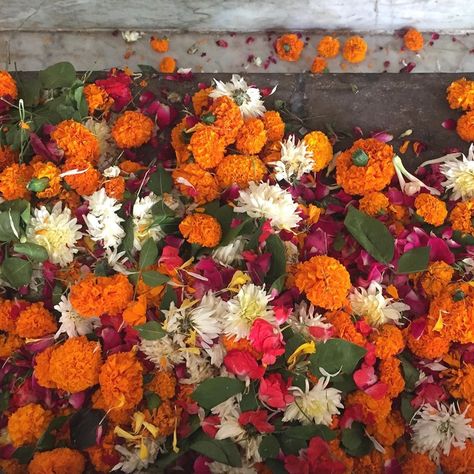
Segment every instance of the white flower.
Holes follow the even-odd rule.
[[[286,141],[281,142],[281,153],[280,160],[273,162],[275,172],[275,176],[278,181],[285,181],[290,182],[294,179],[300,180],[303,175],[312,171],[314,163],[313,157],[313,153],[307,149],[306,143],[302,140],[295,144],[295,136],[291,135]]]
[[[120,172],[120,168],[117,166],[109,166],[111,167],[106,168],[103,172],[104,177],[110,178],[114,178],[119,176],[121,171]]]
[[[406,170],[401,159],[398,155],[394,155],[393,160],[393,164],[395,168],[396,174],[399,181],[400,188],[403,192],[409,196],[411,196],[419,192],[421,188],[427,189],[431,194],[435,195],[439,195],[440,193],[437,189],[430,187],[426,185],[419,179],[415,176]],[[408,177],[408,182],[404,179]]]
[[[214,260],[223,265],[228,266],[232,265],[232,263],[240,261],[243,259],[242,255],[247,239],[242,236],[238,236],[238,237],[228,244],[224,246],[215,248],[212,253]]]
[[[151,213],[151,208],[162,199],[151,193],[143,198],[137,198],[134,204],[132,213],[133,217],[134,233],[134,241],[133,245],[134,249],[138,251],[141,250],[143,243],[150,238],[156,241],[163,237],[164,233],[158,224],[154,223],[156,217]]]
[[[303,301],[295,309],[289,319],[289,324],[297,330],[297,331],[306,335],[310,335],[309,328],[320,328],[329,338],[329,331],[332,327],[332,325],[326,321],[325,317],[321,314],[316,312],[314,306]]]
[[[148,340],[142,339],[139,347],[141,352],[145,354],[146,358],[152,362],[158,367],[165,369],[181,363],[185,361],[184,352],[185,346],[183,343],[183,347],[168,335],[167,335],[157,340]]]
[[[464,448],[466,440],[474,437],[474,428],[470,426],[471,419],[466,417],[467,408],[461,413],[457,407],[452,403],[449,407],[438,403],[436,407],[428,404],[423,405],[415,417],[415,421],[412,427],[413,432],[412,439],[415,451],[429,454],[434,461],[438,462],[441,453],[448,455],[452,447]]]
[[[237,340],[248,337],[252,325],[255,320],[259,318],[263,319],[271,323],[275,322],[274,314],[272,309],[269,305],[271,298],[264,289],[253,284],[245,284],[234,297],[227,302],[227,309],[223,319],[224,321],[224,330],[227,335],[235,335]]]
[[[110,128],[105,120],[97,121],[91,118],[86,121],[85,126],[98,138],[100,154],[98,168],[101,171],[107,168],[116,160],[117,150],[114,140],[112,138]]]
[[[27,240],[42,246],[47,250],[50,261],[63,267],[72,262],[75,254],[79,251],[74,244],[83,236],[79,230],[81,227],[77,222],[77,218],[71,218],[71,210],[65,206],[62,210],[62,203],[57,202],[50,213],[43,205],[40,209],[35,209],[32,217],[27,229]]]
[[[185,357],[186,369],[187,375],[179,380],[184,384],[196,385],[203,382],[204,380],[215,377],[214,368],[211,366],[207,357],[203,357],[200,352],[199,354],[195,354],[191,352],[185,352]]]
[[[121,34],[123,39],[128,43],[132,43],[137,41],[142,37],[144,33],[143,32],[133,31],[128,30],[126,31],[122,31]]]
[[[332,416],[340,413],[339,409],[344,407],[341,401],[341,391],[334,388],[326,388],[329,382],[329,378],[320,378],[315,386],[310,391],[308,382],[306,379],[306,389],[304,393],[299,387],[292,387],[296,399],[286,408],[282,422],[297,420],[304,424],[322,424],[329,426],[332,421]]]
[[[278,185],[271,185],[267,183],[262,183],[258,184],[251,182],[248,189],[240,191],[234,211],[240,213],[244,213],[253,218],[262,218],[269,219],[273,228],[277,230],[289,230],[297,226],[301,219],[297,212],[298,206],[293,200],[292,196],[288,191],[284,190]]]
[[[86,198],[88,201],[89,213],[83,218],[88,228],[90,238],[94,241],[103,241],[104,248],[115,248],[119,246],[125,236],[125,231],[120,225],[124,220],[116,214],[121,209],[121,204],[114,198],[107,196],[105,189],[102,188]]]
[[[441,173],[445,176],[446,180],[441,184],[447,189],[451,189],[452,193],[451,200],[457,200],[461,199],[464,201],[474,197],[474,144],[471,145],[469,149],[468,156],[462,155],[462,161],[458,160],[459,153],[447,155],[447,158],[440,168]]]
[[[124,264],[128,261],[128,258],[125,251],[118,252],[117,248],[116,247],[112,248],[106,248],[105,253],[107,260],[108,264],[111,268],[117,272],[125,275],[129,275],[135,272],[128,271]]]
[[[112,468],[112,471],[119,470],[126,473],[132,473],[139,472],[149,467],[155,461],[160,450],[158,442],[150,437],[142,437],[140,445],[131,447],[131,450],[123,445],[115,445],[115,450],[121,454],[122,460]]]
[[[249,86],[244,79],[239,76],[234,74],[232,77],[230,82],[225,83],[214,79],[215,85],[215,89],[210,93],[210,97],[215,98],[227,96],[233,99],[239,107],[244,118],[249,118],[261,116],[265,113],[266,109],[263,103],[259,89]]]
[[[367,289],[361,288],[355,289],[353,293],[349,295],[350,304],[355,315],[367,318],[370,325],[377,327],[389,322],[399,324],[402,316],[401,312],[409,310],[410,306],[400,302],[392,302],[393,298],[385,298],[382,293],[382,287],[377,281],[372,281]]]
[[[61,314],[59,321],[61,325],[59,329],[55,334],[55,338],[59,337],[61,334],[66,333],[70,338],[73,337],[86,335],[92,333],[95,328],[100,326],[100,319],[96,317],[90,317],[84,318],[75,310],[67,297],[62,294],[60,302],[53,307]]]

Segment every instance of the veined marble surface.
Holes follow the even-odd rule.
[[[316,34],[303,34],[306,45],[299,61],[292,63],[281,61],[276,57],[273,46],[277,34],[228,34],[169,33],[170,49],[166,54],[159,54],[152,50],[149,43],[151,34],[146,34],[136,42],[127,44],[119,32],[56,32],[0,32],[0,68],[24,70],[38,70],[60,61],[71,61],[78,70],[96,70],[127,66],[136,71],[138,63],[157,67],[162,57],[168,55],[176,59],[178,67],[192,68],[194,72],[270,72],[301,72],[308,71],[316,54],[316,46],[321,36]],[[436,39],[437,35],[425,33],[425,48],[418,54],[403,49],[403,41],[398,34],[384,35],[363,35],[369,46],[366,61],[356,65],[345,62],[341,55],[328,61],[328,72],[387,72],[396,73],[413,67],[412,72],[474,72],[474,35],[443,35]],[[156,32],[155,36],[163,36],[163,32]],[[339,35],[342,44],[346,36]]]
[[[270,29],[325,29],[349,29],[361,31],[392,31],[408,26],[413,26],[425,31],[440,30],[447,32],[467,30],[474,31],[474,4],[472,0],[367,0],[363,1],[349,0],[294,0],[287,2],[279,0],[65,0],[1,0],[0,5],[0,30],[41,30],[48,31],[57,29],[74,30],[109,29],[176,29],[182,31],[262,31]]]

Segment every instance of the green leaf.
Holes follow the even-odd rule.
[[[307,342],[305,338],[299,333],[290,336],[286,342],[285,347],[285,352],[284,356],[286,361],[290,356],[291,356],[298,347]]]
[[[10,283],[13,287],[18,288],[22,286],[30,283],[32,274],[32,264],[27,260],[22,259],[17,257],[7,257],[4,261],[2,265],[2,274]]]
[[[33,192],[41,192],[45,190],[49,185],[49,179],[48,177],[44,177],[42,178],[35,178],[31,179],[27,185],[27,189]]]
[[[271,473],[274,474],[287,474],[288,471],[285,469],[284,464],[282,461],[275,459],[269,459],[265,462],[265,466],[269,468]]]
[[[279,293],[280,293],[284,290],[285,286],[286,278],[286,273],[282,275],[275,280],[273,282],[270,287],[270,289],[274,289]]]
[[[13,452],[12,457],[18,460],[20,464],[28,464],[32,458],[34,453],[35,447],[34,445],[25,445],[27,446],[22,446],[18,448]]]
[[[339,390],[344,393],[348,393],[353,391],[357,389],[357,387],[353,379],[352,374],[345,374],[341,373],[336,376],[331,378],[331,383],[333,387]]]
[[[161,166],[158,166],[157,170],[152,174],[148,182],[147,187],[152,191],[158,196],[160,196],[171,191],[173,186],[173,182],[171,174],[167,171]]]
[[[333,431],[324,425],[302,425],[298,426],[290,427],[284,431],[285,436],[293,438],[305,440],[309,440],[316,436],[321,438],[326,441],[331,441],[337,437],[337,433]]]
[[[224,205],[216,210],[215,212],[209,211],[205,211],[215,217],[219,222],[223,230],[230,229],[231,222],[234,217],[234,213],[232,207],[228,205]]]
[[[68,62],[60,62],[49,67],[39,73],[39,78],[41,82],[43,88],[48,89],[52,89],[62,87],[70,87],[74,82],[76,78],[76,72],[73,65]]]
[[[42,246],[37,244],[31,243],[15,243],[13,248],[15,252],[21,254],[26,255],[30,259],[37,262],[43,262],[49,259],[47,250]]]
[[[255,388],[255,384],[251,382],[248,392],[243,394],[242,397],[240,404],[241,411],[247,411],[254,410],[258,409],[259,405],[256,394]]]
[[[142,339],[149,340],[156,340],[160,339],[166,335],[166,331],[163,328],[161,324],[156,321],[150,321],[142,325],[133,326],[139,333]]]
[[[381,222],[356,209],[350,205],[344,223],[347,229],[360,245],[375,259],[380,262],[387,264],[393,259],[394,253],[394,239],[386,226]]]
[[[40,451],[45,451],[53,449],[55,446],[55,437],[51,433],[56,430],[60,429],[68,420],[70,416],[58,416],[51,421],[46,430],[37,442],[36,449]]]
[[[417,247],[410,250],[406,252],[399,258],[398,262],[397,273],[402,274],[414,273],[423,271],[427,269],[429,264],[430,248],[426,246],[424,247]]]
[[[125,232],[125,236],[123,240],[121,245],[124,251],[130,255],[133,249],[134,237],[134,228],[133,219],[131,216],[126,218],[123,224],[123,228]]]
[[[38,77],[38,74],[34,73],[34,74],[28,76],[28,79],[21,79],[18,81],[19,95],[23,100],[26,107],[29,107],[38,105],[40,97],[40,92],[41,84]]]
[[[239,236],[245,233],[245,232],[249,232],[252,226],[253,222],[251,218],[247,218],[237,226],[230,229],[223,237],[220,243],[220,246],[224,246],[232,242]]]
[[[18,240],[18,236],[20,235],[20,212],[13,210],[8,210],[0,213],[0,241],[7,242],[14,240]]]
[[[139,268],[142,269],[147,267],[155,263],[157,259],[158,255],[158,250],[156,242],[150,237],[143,245],[140,253],[139,262]]]
[[[357,422],[353,422],[351,428],[345,429],[342,430],[341,442],[345,451],[352,456],[360,457],[365,455],[371,452],[373,448],[373,444],[369,438],[365,435],[364,424]]]
[[[346,340],[334,338],[329,340],[322,344],[318,344],[316,352],[310,356],[311,368],[312,373],[319,377],[324,375],[320,372],[320,368],[325,369],[328,373],[333,374],[339,372],[345,374],[352,374],[361,360],[365,355],[367,350]]]
[[[93,409],[80,409],[73,414],[70,421],[70,435],[72,447],[79,450],[82,450],[95,445],[96,441],[97,429],[100,423],[105,417],[105,413],[103,410]]]
[[[240,381],[240,380],[228,377],[217,377],[205,380],[196,388],[192,394],[192,399],[205,409],[210,410],[215,406],[225,401],[232,396],[243,392],[245,386],[244,382]]]
[[[5,390],[0,393],[0,413],[1,413],[5,412],[8,408],[9,404],[10,394],[7,390]]]
[[[163,310],[168,310],[171,304],[171,302],[177,303],[177,298],[176,294],[174,290],[171,286],[167,285],[160,305],[160,309]]]
[[[191,449],[210,458],[215,461],[235,467],[241,467],[242,465],[240,452],[235,444],[228,439],[222,440],[217,440],[206,436],[199,439],[190,445],[190,449]]]
[[[411,423],[413,417],[417,410],[412,406],[411,402],[414,397],[414,395],[403,392],[400,397],[401,401],[400,402],[400,411],[405,421],[409,424]]]
[[[283,435],[278,436],[279,443],[284,453],[287,455],[293,454],[294,455],[298,455],[300,450],[307,448],[307,441],[302,439],[288,437],[283,434]]]
[[[410,392],[414,390],[415,386],[419,379],[419,372],[403,354],[398,357],[401,362],[403,374],[405,382],[405,389]]]
[[[59,303],[61,299],[61,296],[64,294],[65,290],[63,286],[58,282],[56,282],[53,288],[52,295],[52,301],[53,305],[55,305]]]
[[[149,65],[139,64],[137,66],[142,73],[146,75],[153,75],[158,74],[158,71],[153,67]]]
[[[146,271],[142,273],[142,277],[146,285],[154,287],[165,284],[170,279],[168,275],[164,275],[156,271]]]
[[[110,266],[107,259],[102,259],[96,263],[94,270],[94,275],[99,276],[109,276],[113,274],[114,272],[112,268]]]
[[[263,460],[270,458],[276,458],[278,455],[280,450],[280,446],[277,438],[273,435],[268,435],[263,437],[259,447],[259,453]]]
[[[286,273],[286,254],[284,245],[282,241],[278,235],[272,234],[267,239],[265,245],[265,250],[272,255],[270,268],[265,279],[267,283],[272,283]]]
[[[160,397],[155,393],[150,391],[146,391],[145,393],[145,397],[147,402],[147,407],[149,410],[153,410],[157,408],[161,405],[162,401]]]

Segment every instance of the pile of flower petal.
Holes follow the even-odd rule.
[[[351,147],[334,154],[334,140],[319,130],[290,133],[285,107],[271,111],[271,90],[250,86],[240,77],[199,87],[192,96],[151,92],[144,75],[112,69],[104,78],[78,77],[69,62],[48,68],[25,84],[4,71],[0,75],[1,130],[0,135],[0,471],[7,473],[157,472],[234,473],[435,473],[440,468],[447,474],[472,472],[474,455],[474,147],[427,162],[410,174],[384,133],[355,140]],[[472,88],[464,79],[448,90],[450,105],[472,110]],[[189,80],[192,73],[183,70],[163,80]]]

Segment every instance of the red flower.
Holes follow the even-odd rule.
[[[224,359],[224,364],[228,371],[240,378],[244,379],[248,377],[251,379],[258,379],[262,377],[265,371],[264,368],[259,366],[255,358],[247,351],[232,350],[227,353]]]
[[[273,408],[284,408],[294,400],[294,396],[290,393],[288,389],[291,385],[291,378],[285,383],[280,373],[275,373],[269,375],[261,380],[258,393],[260,400]]]
[[[128,75],[121,71],[116,71],[112,70],[106,79],[101,79],[96,81],[96,84],[106,90],[106,91],[114,100],[113,110],[117,112],[121,110],[132,100],[132,96],[130,88],[132,80]]]
[[[265,365],[270,365],[276,363],[276,357],[284,353],[285,351],[283,338],[281,332],[271,324],[265,320],[259,318],[255,320],[250,331],[249,338],[252,345],[257,351],[263,353],[262,362]]]
[[[212,438],[215,438],[215,436],[218,430],[218,425],[220,424],[220,420],[219,416],[215,415],[214,415],[206,417],[203,421],[202,420],[201,426],[203,430],[206,434]]]
[[[276,428],[267,421],[268,415],[267,410],[255,410],[253,411],[248,411],[244,412],[240,415],[238,420],[240,425],[245,426],[250,424],[254,426],[259,433],[272,433]]]

